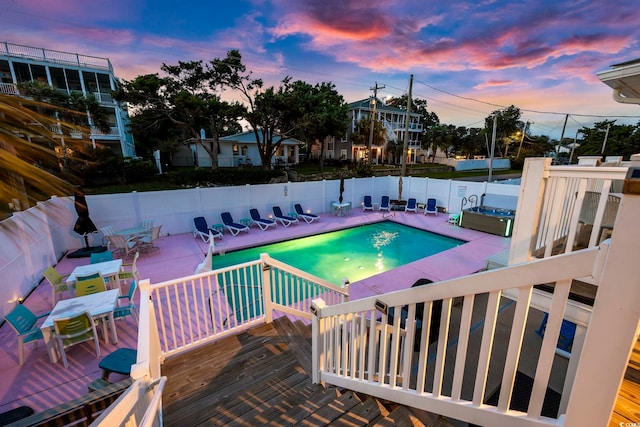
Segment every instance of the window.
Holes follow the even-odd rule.
[[[18,83],[29,82],[32,80],[31,75],[28,64],[22,63],[14,63],[14,70],[16,77],[16,79]]]
[[[4,60],[0,60],[0,83],[13,83],[12,77],[8,61]]]
[[[62,90],[66,92],[67,90],[67,86],[64,71],[62,68],[54,67],[49,68],[52,84],[52,86],[56,89]]]
[[[345,149],[341,149],[340,154],[340,159],[342,160],[346,160],[347,158],[347,150]]]
[[[233,144],[232,146],[233,156],[238,156],[239,154],[239,148],[237,144]]]
[[[242,151],[242,156],[246,156],[247,154],[248,149],[247,145],[244,145],[241,147]]]
[[[70,91],[82,91],[82,86],[80,80],[80,76],[78,70],[66,69],[65,68],[65,72],[68,84],[68,87]]]
[[[30,66],[33,79],[34,80],[40,81],[46,83],[48,86],[48,80],[46,71],[45,67],[41,65],[31,64]]]

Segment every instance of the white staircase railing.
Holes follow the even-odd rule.
[[[636,213],[640,208],[640,195],[625,194],[621,201],[611,240],[594,247],[515,265],[470,276],[332,306],[325,306],[322,300],[313,301],[313,379],[317,382],[325,382],[453,418],[481,425],[512,426],[560,425],[564,426],[607,425],[638,331],[640,315],[640,280],[633,269],[640,253],[640,234],[636,222]],[[554,372],[562,358],[556,355],[556,346],[566,312],[575,302],[568,300],[573,280],[588,281],[597,288],[592,309],[584,309],[572,319],[579,323],[566,369]],[[532,392],[525,412],[510,409],[515,378],[521,363],[534,357]],[[562,374],[561,399],[557,418],[541,415],[546,391],[554,368],[553,379]],[[527,320],[541,314],[537,307],[549,313],[544,337],[536,346],[534,328]],[[554,289],[547,302],[539,301],[533,305],[535,284],[552,284]],[[439,321],[437,340],[429,346],[430,323]],[[495,390],[499,390],[496,405],[486,405],[486,400]],[[441,301],[440,318],[431,316],[435,301]],[[417,310],[418,303],[424,303],[424,310]],[[501,298],[509,291],[509,299]]]
[[[513,415],[507,411],[527,326],[532,291],[534,284],[556,282],[546,333],[539,354],[534,387],[546,390],[555,356],[555,349],[572,278],[591,276],[598,257],[607,251],[594,248],[583,251],[437,283],[333,306],[326,306],[320,301],[314,302],[316,315],[313,325],[314,382],[322,381],[454,418],[483,425],[558,425],[557,421],[541,417],[542,401],[539,395],[534,396],[528,413],[517,415],[520,421],[510,424]],[[498,315],[509,302],[501,297],[503,290],[517,288],[518,298],[509,315],[514,317],[507,337],[498,350],[496,344],[505,338]],[[487,395],[500,384],[500,396],[497,407],[484,405]],[[430,323],[439,321],[438,340],[430,345],[427,338],[431,336]],[[435,301],[441,301],[441,318],[437,319],[431,315]],[[578,343],[574,343],[573,357],[579,357]],[[423,312],[416,309],[417,303],[425,303]],[[393,316],[392,323],[388,322],[390,312],[403,314]],[[460,324],[457,332],[452,329],[453,324]],[[573,380],[568,374],[564,382]],[[494,372],[497,365],[502,372]]]

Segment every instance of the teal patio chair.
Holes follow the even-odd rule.
[[[24,344],[30,342],[36,342],[40,339],[43,339],[43,335],[39,326],[37,325],[38,319],[48,316],[49,313],[39,315],[35,315],[33,312],[23,305],[19,304],[8,314],[6,315],[5,319],[18,335],[18,346],[19,364],[24,365]]]
[[[123,318],[129,316],[133,316],[138,324],[139,321],[137,308],[133,300],[134,295],[137,288],[137,282],[135,280],[131,282],[129,290],[127,295],[119,296],[118,303],[122,300],[127,300],[127,305],[117,307],[114,311],[114,319]]]

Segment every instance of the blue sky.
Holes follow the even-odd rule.
[[[531,133],[559,138],[566,113],[570,114],[564,136],[573,136],[579,128],[607,118],[634,124],[640,120],[639,107],[615,103],[610,90],[595,75],[613,64],[639,58],[640,11],[635,0],[604,1],[600,0],[443,1],[407,0],[264,0],[205,1],[67,0],[5,0],[0,18],[0,41],[111,58],[117,76],[127,80],[142,74],[159,72],[161,64],[224,57],[229,49],[239,49],[248,68],[271,85],[277,85],[286,75],[312,83],[331,80],[348,103],[368,97],[375,83],[386,86],[378,96],[399,96],[407,91],[410,73],[414,75],[413,96],[427,100],[429,109],[435,112],[443,123],[479,128],[491,111],[514,104],[523,110],[523,120],[532,122]]]

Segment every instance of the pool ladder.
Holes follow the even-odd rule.
[[[463,197],[461,201],[461,211],[464,210],[466,205],[469,203],[470,207],[474,207],[478,205],[478,196],[476,195],[471,195],[467,198],[468,197]]]

